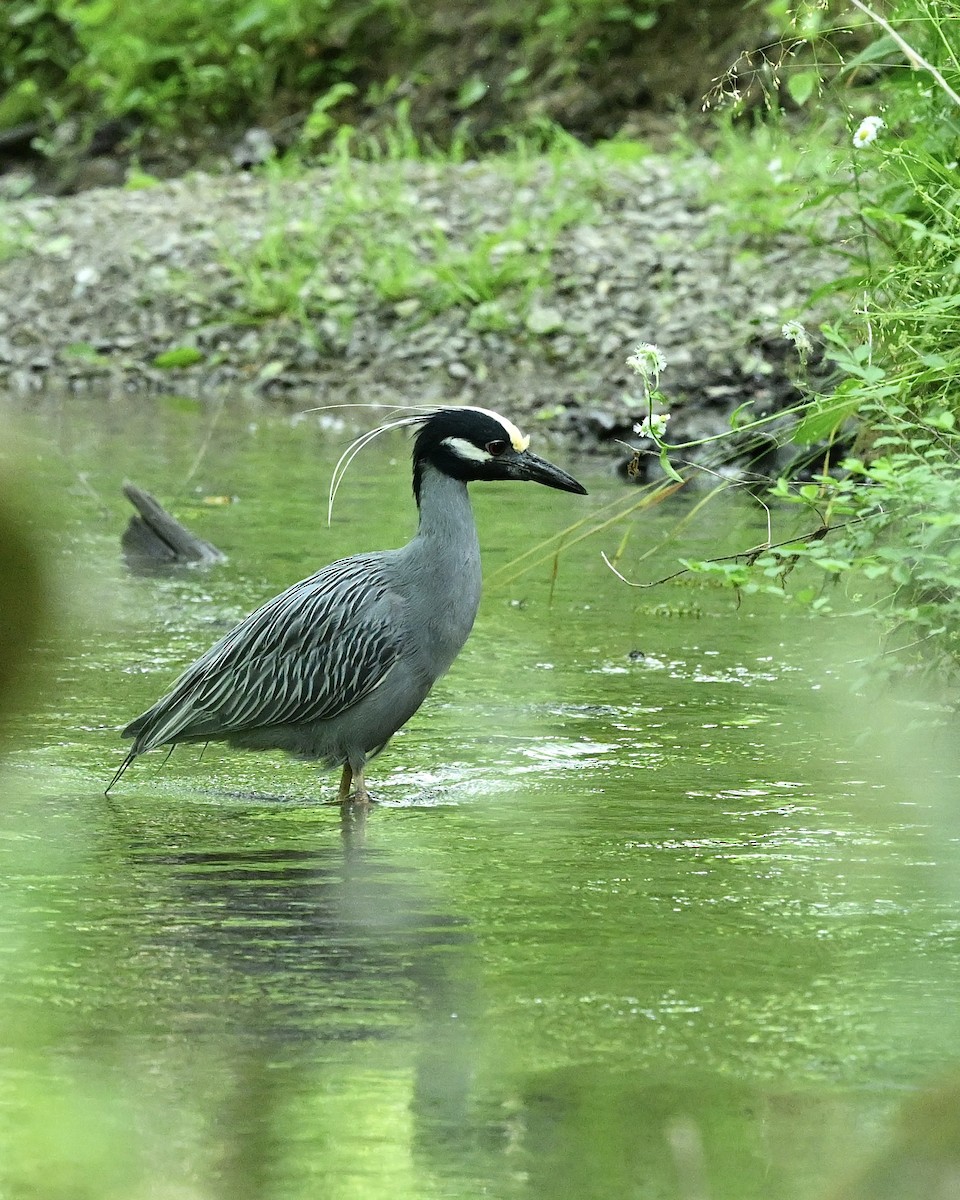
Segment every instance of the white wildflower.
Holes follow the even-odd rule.
[[[853,144],[856,149],[863,148],[876,140],[880,129],[884,127],[885,123],[882,118],[875,116],[868,116],[863,119],[853,135]]]
[[[670,419],[671,413],[650,414],[640,422],[633,425],[633,431],[641,437],[650,437],[660,442],[665,436],[667,424]]]
[[[792,341],[799,355],[803,358],[810,353],[813,347],[810,337],[803,324],[796,320],[790,320],[783,324],[781,332],[783,337]]]
[[[648,343],[640,343],[626,360],[627,365],[643,378],[645,384],[649,387],[651,383],[654,389],[658,386],[660,374],[666,367],[666,360],[661,350],[656,345]]]

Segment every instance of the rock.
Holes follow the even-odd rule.
[[[562,328],[564,324],[563,316],[559,309],[546,306],[539,306],[531,309],[525,321],[526,328],[531,332],[540,335],[550,334]]]
[[[248,169],[268,161],[275,156],[277,149],[274,139],[270,132],[260,127],[252,127],[246,131],[240,141],[231,151],[230,157],[234,165],[242,169]]]
[[[122,485],[122,492],[137,510],[137,515],[131,517],[121,537],[123,556],[129,568],[134,572],[154,571],[167,567],[186,565],[208,566],[226,561],[226,556],[212,544],[196,536],[159,504],[154,497],[129,481]]]

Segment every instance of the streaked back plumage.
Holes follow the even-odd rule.
[[[527,440],[510,421],[482,408],[438,409],[389,421],[354,440],[335,468],[329,504],[355,455],[387,429],[418,425],[413,452],[414,487],[421,520],[416,535],[403,549],[361,554],[335,561],[267,602],[217,642],[178,678],[168,693],[122,731],[134,741],[110,787],[138,755],[160,746],[187,741],[223,740],[238,747],[280,749],[345,768],[344,780],[359,780],[359,798],[366,799],[362,768],[420,706],[436,679],[448,669],[470,633],[479,603],[481,580],[479,547],[466,486],[473,479],[530,479],[569,491],[584,491],[575,480],[527,451]]]

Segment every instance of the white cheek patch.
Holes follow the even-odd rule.
[[[480,463],[487,463],[495,457],[485,450],[477,446],[469,440],[457,437],[449,437],[442,439],[440,444],[456,456],[462,459]]]
[[[470,406],[475,411],[480,412],[494,419],[502,425],[508,436],[514,450],[518,453],[526,452],[530,442],[530,437],[521,433],[518,427],[507,418],[491,410],[476,406]]]

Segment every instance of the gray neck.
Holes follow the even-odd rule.
[[[466,484],[439,471],[428,464],[422,468],[419,499],[419,525],[417,537],[453,547],[471,543],[477,545],[477,534]]]
[[[411,585],[408,597],[410,605],[419,611],[420,626],[427,635],[425,641],[436,655],[439,669],[444,671],[462,646],[472,626],[479,605],[481,586],[481,570],[479,544],[466,484],[425,465],[421,475],[419,500],[420,516],[418,532],[401,552],[407,567],[405,577]]]

